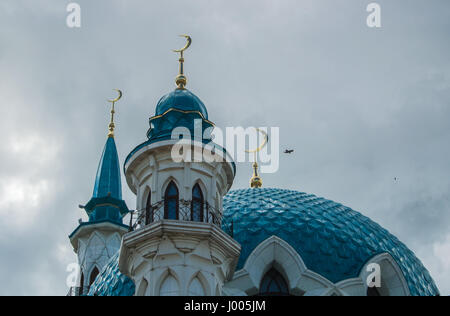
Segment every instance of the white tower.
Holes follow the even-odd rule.
[[[111,113],[111,119],[108,136],[97,171],[93,195],[89,202],[84,206],[79,206],[85,209],[89,217],[89,222],[81,222],[75,230],[69,237],[70,241],[77,256],[80,269],[79,283],[76,287],[71,289],[69,295],[86,295],[90,288],[96,277],[112,256],[116,254],[120,247],[122,236],[129,231],[129,226],[123,224],[123,216],[129,212],[125,202],[122,200],[122,196],[119,161],[116,147],[114,139],[114,104],[120,97],[112,101],[113,105]]]
[[[137,210],[134,215],[135,220],[133,231],[124,235],[119,260],[120,271],[130,277],[136,285],[136,295],[219,295],[223,284],[232,277],[240,251],[240,245],[221,229],[222,211],[222,199],[231,187],[235,173],[235,165],[224,149],[215,145],[215,159],[195,160],[208,146],[202,139],[192,135],[197,134],[203,135],[212,129],[213,125],[209,120],[206,108],[199,98],[186,89],[186,78],[183,72],[183,52],[190,44],[190,38],[186,36],[189,44],[180,51],[180,72],[176,79],[177,89],[162,98],[157,105],[155,116],[150,118],[150,128],[147,141],[137,147],[130,153],[125,162],[125,174],[128,186],[137,195]],[[175,129],[182,131],[183,139],[192,143],[183,150],[184,160],[174,161],[172,151],[179,138],[171,139]]]

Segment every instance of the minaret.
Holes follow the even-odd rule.
[[[120,90],[116,90],[120,93],[118,98],[110,101],[112,103],[111,118],[107,140],[99,163],[92,197],[86,205],[79,207],[84,209],[89,217],[88,222],[81,222],[75,230],[69,237],[71,243],[78,258],[78,262],[80,266],[80,274],[79,283],[76,288],[71,290],[71,295],[87,295],[90,286],[93,282],[98,274],[113,255],[119,250],[122,237],[125,233],[129,231],[129,226],[123,224],[123,216],[129,212],[126,204],[122,196],[119,159],[114,138],[114,105],[120,98],[122,94]]]
[[[211,161],[190,159],[197,153],[202,154],[209,139],[199,139],[195,134],[202,136],[205,130],[214,126],[208,119],[207,109],[200,99],[186,88],[187,80],[183,70],[184,60],[183,52],[191,45],[191,37],[182,34],[187,40],[186,46],[176,52],[180,53],[180,69],[176,81],[176,89],[161,98],[156,108],[155,115],[149,119],[150,129],[147,134],[148,140],[135,148],[127,157],[124,167],[127,184],[137,197],[137,210],[134,214],[133,231],[123,237],[119,260],[119,269],[135,282],[137,296],[180,295],[197,295],[202,296],[219,295],[223,284],[232,277],[240,251],[240,245],[221,229],[223,197],[231,187],[235,174],[235,164],[224,149],[215,144],[215,154],[223,159]],[[181,162],[174,160],[172,153],[174,147],[180,140],[178,136],[174,138],[171,134],[178,128],[187,132],[183,136],[183,141],[192,141]]]

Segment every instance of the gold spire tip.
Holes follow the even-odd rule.
[[[108,137],[114,137],[114,132],[115,126],[114,121],[115,107],[115,103],[121,99],[123,94],[122,95],[122,91],[118,89],[112,89],[118,92],[118,97],[112,100],[106,100],[111,103],[112,103],[111,114],[111,119],[110,123],[108,127],[109,132],[108,133]]]
[[[261,178],[258,173],[258,164],[255,159],[255,161],[252,166],[253,168],[253,174],[250,180],[250,187],[253,188],[261,188],[263,183]]]
[[[173,50],[173,52],[180,53],[179,64],[179,73],[176,77],[175,82],[177,86],[177,89],[185,89],[185,87],[187,83],[187,78],[184,74],[184,51],[188,49],[193,41],[189,35],[182,34],[184,35],[180,35],[180,37],[184,37],[187,41],[186,45],[182,48],[178,50]]]
[[[250,180],[250,187],[253,188],[261,188],[263,183],[261,177],[259,176],[257,159],[257,153],[261,151],[267,144],[268,140],[268,136],[266,132],[256,127],[256,131],[261,133],[264,137],[264,139],[261,145],[260,146],[253,150],[246,150],[247,153],[254,153],[254,162],[252,166],[253,170],[253,174]]]

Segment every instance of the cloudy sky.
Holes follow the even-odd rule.
[[[81,29],[66,27],[66,7],[70,0],[1,0],[0,5],[0,134],[0,282],[0,294],[38,295],[66,295],[66,265],[76,260],[68,239],[82,213],[77,206],[88,201],[92,193],[97,165],[106,139],[109,107],[105,99],[115,96],[111,88],[121,88],[125,95],[117,107],[116,139],[121,163],[134,146],[145,140],[148,122],[160,97],[174,88],[174,78],[177,72],[177,57],[171,50],[184,44],[176,35],[188,32],[193,38],[193,45],[186,54],[186,71],[189,80],[188,88],[199,96],[208,108],[211,120],[219,126],[279,126],[282,149],[295,148],[294,155],[282,155],[279,172],[263,176],[265,186],[289,188],[322,196],[342,203],[370,217],[388,229],[413,250],[430,271],[443,295],[450,295],[450,145],[450,2],[446,0],[379,0],[382,10],[382,27],[377,30],[366,26],[366,7],[372,0],[268,0],[214,1],[78,0],[82,10]],[[239,164],[233,188],[248,187],[250,164]],[[136,207],[134,197],[124,183],[124,196],[130,208]]]

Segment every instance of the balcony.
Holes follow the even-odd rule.
[[[204,211],[200,214],[194,215],[192,211],[192,201],[186,200],[179,200],[177,204],[178,213],[175,219],[179,221],[200,222],[209,223],[215,225],[225,231],[228,235],[233,236],[233,223],[223,223],[222,214],[208,203],[207,202],[203,203],[201,209]],[[145,209],[130,211],[130,221],[129,219],[130,232],[138,230],[152,223],[161,221],[168,218],[166,213],[164,200],[162,200]]]

